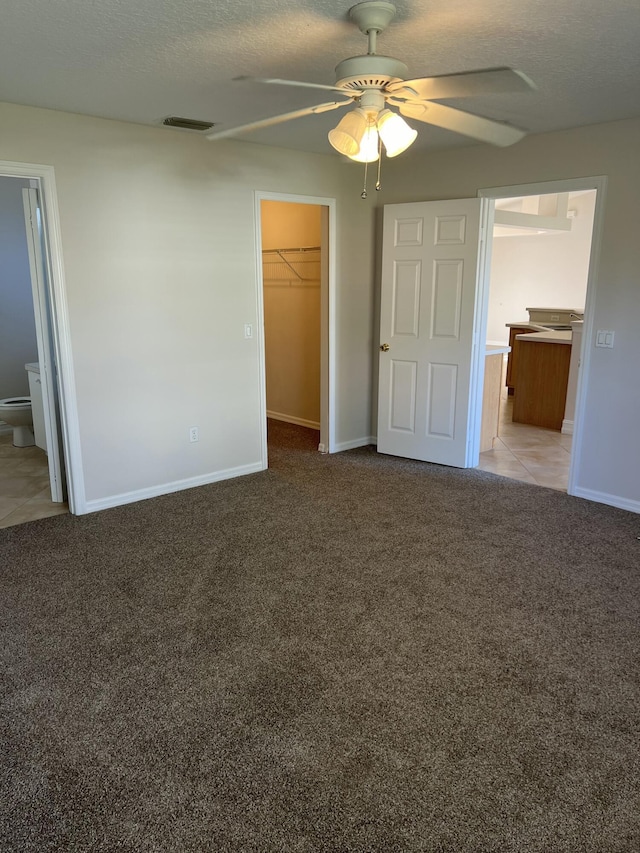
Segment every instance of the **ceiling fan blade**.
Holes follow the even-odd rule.
[[[475,139],[502,147],[514,144],[525,136],[525,132],[517,128],[440,104],[428,102],[422,103],[413,103],[408,102],[397,104],[402,115],[420,121],[458,133]]]
[[[335,86],[283,79],[279,78],[261,78],[246,76],[240,76],[233,78],[234,81],[245,82],[253,82],[265,84],[272,84],[308,88],[345,93],[345,89]],[[361,95],[363,91],[349,90],[349,94],[357,95]]]
[[[312,114],[318,114],[342,107],[348,105],[353,105],[353,100],[346,100],[337,102],[330,102],[302,109],[260,120],[246,124],[210,133],[205,136],[209,140],[217,140],[247,132],[264,128]]]
[[[488,94],[530,91],[536,88],[535,84],[522,72],[506,67],[500,67],[431,77],[427,77],[390,83],[386,88],[386,92],[408,100],[435,100],[449,98],[478,96]]]

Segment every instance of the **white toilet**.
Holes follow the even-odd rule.
[[[17,447],[26,447],[35,445],[35,439],[31,427],[33,427],[31,397],[14,397],[0,400],[0,421],[3,421],[13,427],[13,445]]]

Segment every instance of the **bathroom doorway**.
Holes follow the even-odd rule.
[[[14,448],[11,427],[3,423],[1,431],[0,523],[4,526],[68,511],[66,471],[58,381],[59,376],[52,292],[52,258],[48,216],[45,211],[43,180],[48,167],[34,167],[33,171],[22,164],[1,164],[0,169],[0,214],[2,225],[0,240],[0,259],[2,263],[2,328],[0,336],[0,399],[15,397],[31,397],[34,420],[35,445]],[[54,253],[60,255],[56,237]],[[53,188],[49,186],[49,196],[53,198]],[[56,221],[55,211],[49,211]]]
[[[333,200],[259,193],[257,200],[260,281],[258,314],[262,344],[261,353],[264,409],[265,463],[268,455],[267,422],[270,435],[283,434],[284,425],[308,433],[306,440],[312,441],[320,452],[331,452],[333,448],[333,362],[332,333],[334,264],[331,235],[334,219]]]

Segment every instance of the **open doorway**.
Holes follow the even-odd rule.
[[[581,187],[573,190],[496,198],[491,256],[486,337],[488,347],[508,347],[510,351],[502,357],[497,435],[490,446],[481,443],[478,467],[515,479],[568,492],[585,307],[587,296],[597,195],[597,189]]]
[[[39,178],[0,174],[0,266],[3,274],[0,294],[0,526],[4,527],[52,515],[68,512],[59,424],[60,415],[54,377],[56,368],[52,337],[53,324],[49,296],[49,262],[46,224],[40,201],[41,191]]]
[[[282,442],[299,442],[323,452],[331,452],[333,443],[332,368],[332,283],[333,253],[331,243],[333,224],[332,200],[260,194],[258,201],[260,256],[259,263],[261,283],[259,313],[263,344],[261,353],[264,379],[265,463],[273,447]]]
[[[596,190],[581,346],[575,350],[579,363],[576,376],[575,409],[567,491],[573,495],[577,487],[590,356],[593,321],[599,247],[603,227],[605,176],[478,190],[478,197],[385,205],[384,211],[380,319],[377,452],[461,468],[478,467],[480,449],[484,444],[488,364],[501,355],[492,351],[486,340],[492,241],[488,240],[494,220],[497,199]],[[498,370],[494,407],[495,419],[487,418],[497,428],[501,381]],[[563,407],[558,431],[561,435]]]

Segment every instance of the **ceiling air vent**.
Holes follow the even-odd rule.
[[[213,122],[192,119],[173,116],[168,116],[161,121],[164,126],[188,130],[199,131],[205,131],[210,129],[214,126]]]

